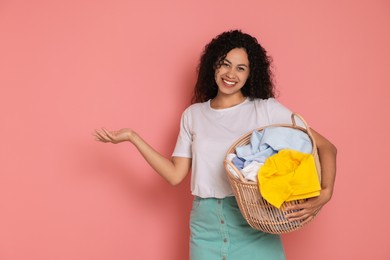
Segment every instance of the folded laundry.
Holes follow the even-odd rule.
[[[312,153],[312,144],[308,135],[302,131],[288,127],[268,127],[261,131],[254,130],[251,136],[250,143],[243,146],[236,147],[236,151],[237,157],[245,163],[242,165],[238,160],[234,160],[233,162],[237,168],[242,169],[253,161],[256,161],[263,164],[267,158],[275,154],[282,149],[290,149],[306,153]]]
[[[298,151],[304,153],[312,153],[312,144],[310,138],[305,132],[289,127],[284,127],[277,126],[273,127],[268,127],[261,131],[253,130],[249,144],[236,147],[236,154],[231,154],[229,160],[234,164],[236,168],[240,170],[244,177],[248,180],[257,181],[256,175],[257,176],[259,167],[270,157],[276,154],[283,149],[289,149]],[[257,162],[254,165],[253,162]]]
[[[276,207],[279,208],[283,202],[314,197],[319,195],[321,188],[313,155],[289,149],[283,149],[276,154],[268,158],[258,172],[258,183],[261,194],[263,198]]]

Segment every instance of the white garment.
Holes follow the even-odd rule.
[[[191,188],[192,194],[204,198],[210,197],[217,198],[222,198],[234,195],[228,182],[223,165],[227,150],[241,136],[258,128],[273,124],[291,124],[291,111],[272,98],[269,99],[259,99],[251,100],[247,99],[243,102],[233,107],[222,109],[213,109],[210,105],[210,100],[206,102],[193,104],[184,111],[181,120],[180,131],[174,152],[172,157],[181,157],[192,158],[192,165]]]
[[[244,176],[246,180],[252,181],[254,182],[258,182],[258,177],[257,179],[258,172],[261,166],[265,164],[255,161],[253,161],[250,163],[241,170],[242,175]]]

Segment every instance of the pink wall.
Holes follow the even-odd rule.
[[[369,259],[390,259],[389,234],[390,229],[388,204],[390,176],[388,167],[390,92],[390,3],[384,0],[368,1],[228,1],[160,1],[88,0],[48,1],[1,0],[0,5],[0,234],[0,260],[162,259],[177,260],[188,259],[188,222],[191,200],[188,178],[180,187],[172,188],[157,176],[130,144],[106,145],[95,142],[91,134],[94,128],[104,126],[110,128],[133,127],[158,150],[169,157],[174,146],[181,112],[188,104],[194,82],[196,65],[203,46],[215,35],[225,30],[239,28],[256,36],[272,54],[281,102],[303,115],[312,126],[333,141],[339,149],[337,182],[333,199],[315,221],[300,231],[283,236],[288,260]]]

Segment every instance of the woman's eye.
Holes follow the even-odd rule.
[[[244,71],[246,70],[242,67],[238,67],[237,70],[240,71]]]
[[[222,66],[224,67],[228,67],[231,66],[227,63],[223,63]]]

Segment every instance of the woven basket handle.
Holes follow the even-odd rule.
[[[299,118],[302,122],[307,130],[309,129],[309,127],[307,123],[303,118],[303,117],[298,114],[294,113],[292,113],[291,116],[292,125],[295,127],[297,126],[295,119],[295,117]]]
[[[312,133],[309,126],[305,120],[304,121],[303,117],[298,114],[294,113],[291,114],[291,119],[293,127],[296,128],[301,128],[296,123],[295,117],[299,118],[304,125],[307,132],[312,142],[313,147],[317,147],[316,144],[314,137],[312,134]]]

